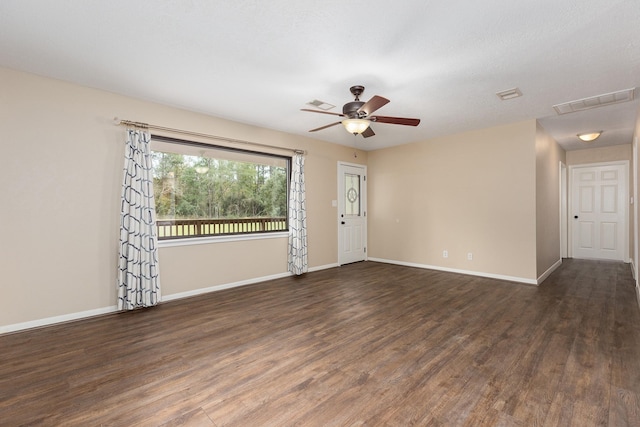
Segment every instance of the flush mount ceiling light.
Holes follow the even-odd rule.
[[[365,119],[346,119],[341,122],[347,131],[355,135],[361,134],[370,126],[370,121]]]
[[[597,132],[592,132],[577,134],[578,138],[582,141],[587,143],[595,141],[602,133],[602,131],[595,131]]]

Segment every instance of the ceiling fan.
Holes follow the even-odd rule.
[[[343,120],[308,131],[313,132],[325,129],[339,124],[343,124],[347,131],[355,135],[360,134],[365,138],[376,135],[370,126],[371,122],[416,126],[420,123],[420,119],[372,115],[378,109],[390,102],[389,100],[383,97],[375,95],[367,102],[360,101],[359,97],[364,91],[364,86],[358,85],[350,87],[350,92],[355,96],[355,100],[344,105],[342,114],[324,111],[309,109],[300,109],[303,111],[326,114],[345,118]]]

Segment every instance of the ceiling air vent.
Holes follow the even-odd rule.
[[[600,95],[559,104],[553,106],[558,115],[581,111],[605,106],[630,101],[634,99],[635,88],[631,88],[615,92]]]
[[[330,104],[316,99],[307,103],[307,105],[310,105],[325,111],[327,111],[335,107],[335,105]]]
[[[522,96],[522,92],[517,88],[513,88],[507,90],[496,93],[496,94],[500,99],[504,101]]]

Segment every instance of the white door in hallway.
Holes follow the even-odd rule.
[[[572,201],[570,222],[572,226],[572,257],[579,258],[627,261],[627,238],[627,198],[628,168],[626,164],[614,164],[592,165],[572,168]]]
[[[341,265],[366,260],[367,229],[366,218],[366,166],[343,163],[338,163],[338,263]]]

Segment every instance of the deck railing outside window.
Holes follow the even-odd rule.
[[[166,240],[180,238],[244,234],[253,232],[260,233],[266,232],[287,231],[287,225],[286,218],[282,217],[272,218],[242,218],[210,219],[187,219],[165,220],[157,220],[158,234],[158,240]]]

